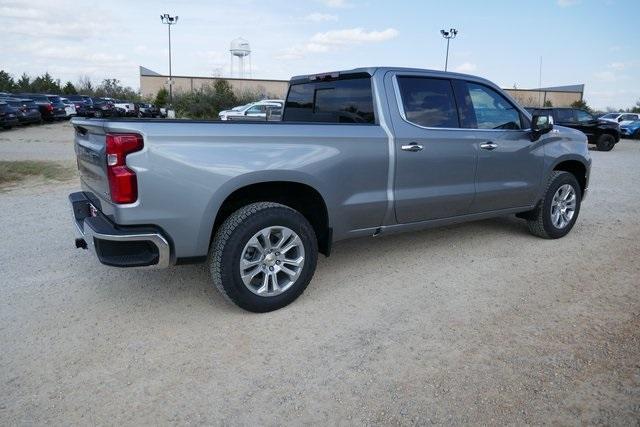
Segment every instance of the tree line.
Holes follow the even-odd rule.
[[[47,71],[42,75],[32,77],[24,73],[17,79],[5,71],[0,69],[0,92],[8,92],[45,93],[71,95],[78,94],[100,97],[108,97],[116,99],[123,99],[133,101],[140,101],[139,93],[130,87],[122,85],[118,79],[103,79],[99,84],[95,85],[88,76],[81,76],[75,84],[69,81],[63,84],[61,80],[53,78]]]

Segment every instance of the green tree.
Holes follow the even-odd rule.
[[[164,107],[167,104],[168,100],[168,92],[166,88],[161,88],[156,95],[155,99],[154,104],[160,107]]]
[[[65,85],[62,90],[63,94],[68,95],[73,95],[77,94],[77,91],[74,85],[69,81],[65,84]]]
[[[15,89],[15,83],[13,79],[13,77],[3,70],[0,70],[0,91],[11,91]]]
[[[583,99],[573,102],[571,105],[572,108],[580,109],[584,110],[588,112],[592,112],[593,111],[589,105],[587,104],[586,100]]]
[[[543,106],[546,107],[553,107],[553,104],[551,100],[547,100],[545,101]]]
[[[45,74],[41,76],[36,77],[31,84],[31,90],[35,92],[56,93],[61,93],[60,80],[54,80],[51,75],[46,71]]]
[[[631,110],[632,113],[640,113],[640,100],[638,100],[635,105],[635,106],[632,107]]]
[[[30,91],[31,85],[31,80],[29,76],[25,73],[23,73],[16,83],[16,89],[19,91],[24,91],[22,92]]]

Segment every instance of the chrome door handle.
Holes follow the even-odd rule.
[[[487,142],[480,144],[480,148],[491,151],[498,147],[498,145],[497,144],[490,141],[488,142]]]
[[[407,145],[403,145],[402,144],[401,149],[405,151],[416,152],[423,150],[423,145],[418,144],[414,142],[411,143]]]

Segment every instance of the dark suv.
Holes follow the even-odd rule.
[[[70,95],[66,97],[70,101],[75,105],[76,109],[77,115],[83,117],[89,117],[93,116],[93,105],[91,97],[84,95]]]
[[[4,101],[0,101],[0,127],[6,129],[10,129],[13,127],[18,125],[19,123],[17,115],[17,110],[13,107]]]
[[[24,124],[39,123],[42,121],[40,112],[38,107],[33,100],[29,99],[11,98],[4,98],[0,97],[0,102],[5,102],[12,107],[16,109],[16,115],[18,119],[20,124]]]
[[[34,101],[38,107],[43,120],[50,121],[66,118],[65,106],[59,97],[54,95],[21,93],[16,96],[25,99],[30,99]]]
[[[587,137],[590,144],[596,144],[598,151],[611,151],[620,139],[620,126],[616,123],[596,118],[588,112],[583,110],[572,108],[553,108],[543,108],[527,109],[534,114],[547,114],[552,115],[555,124],[579,130],[583,132]]]

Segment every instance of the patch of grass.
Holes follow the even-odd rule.
[[[48,180],[63,180],[71,178],[74,174],[74,170],[59,163],[50,161],[0,161],[0,185],[5,185],[14,183],[30,177],[41,177]]]

